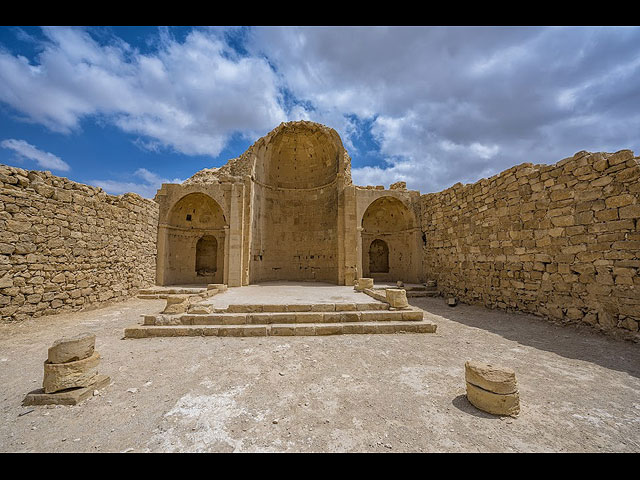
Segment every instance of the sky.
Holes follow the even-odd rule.
[[[472,183],[522,163],[552,164],[579,151],[640,151],[640,27],[71,27],[28,27],[0,26],[0,163],[28,169],[45,170],[78,182],[98,186],[115,195],[132,191],[151,199],[162,183],[180,183],[203,168],[217,167],[240,155],[254,142],[285,121],[312,120],[336,129],[351,157],[353,182],[359,185],[385,185],[404,180],[409,188],[425,193],[441,191],[459,182]]]

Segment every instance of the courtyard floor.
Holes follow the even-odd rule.
[[[640,345],[605,336],[586,327],[555,325],[533,316],[506,313],[462,304],[451,309],[442,298],[410,298],[410,303],[439,316],[436,334],[352,335],[308,337],[200,337],[123,339],[123,328],[140,322],[141,314],[157,313],[165,306],[165,300],[132,300],[96,310],[38,318],[17,324],[0,324],[0,452],[538,452],[640,452]],[[26,394],[41,387],[46,350],[57,338],[87,331],[96,334],[96,349],[101,355],[100,373],[111,376],[111,384],[78,406],[21,406]],[[511,367],[517,373],[522,411],[517,418],[492,416],[475,409],[465,398],[464,362],[471,359]]]

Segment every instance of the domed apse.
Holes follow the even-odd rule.
[[[334,283],[338,282],[338,195],[336,182],[341,156],[344,150],[338,135],[332,130],[298,124],[289,126],[285,125],[261,149],[256,160],[254,192],[254,227],[252,239],[251,271],[251,282],[278,280],[314,280]]]

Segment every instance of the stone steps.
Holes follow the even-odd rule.
[[[389,304],[380,302],[371,302],[367,303],[326,303],[304,304],[232,304],[222,308],[216,308],[205,303],[198,303],[191,306],[190,310],[195,310],[187,313],[203,313],[202,310],[207,308],[211,311],[205,313],[225,314],[226,313],[289,313],[312,312],[336,312],[359,311],[366,311],[389,310]]]
[[[207,314],[151,315],[144,315],[143,326],[173,326],[196,325],[257,325],[325,323],[330,324],[350,322],[385,322],[422,321],[424,314],[423,310],[411,308],[402,310],[337,311],[317,312],[319,311],[285,312],[240,312]]]
[[[198,336],[246,337],[253,336],[306,336],[352,334],[381,334],[404,333],[435,333],[437,326],[429,321],[423,321],[353,322],[327,323],[302,323],[259,325],[194,325],[172,326],[136,326],[125,329],[125,338],[175,337]]]

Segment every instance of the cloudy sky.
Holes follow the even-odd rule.
[[[595,151],[640,150],[640,28],[632,27],[286,27],[216,28],[116,27],[68,28],[0,27],[0,163],[47,171],[118,194],[132,191],[151,198],[162,182],[180,182],[202,168],[220,166],[284,121],[305,119],[320,122],[337,130],[352,158],[353,178],[358,185],[386,185],[399,180],[424,193],[442,190],[458,182],[471,183],[520,163],[554,163],[581,150]]]

